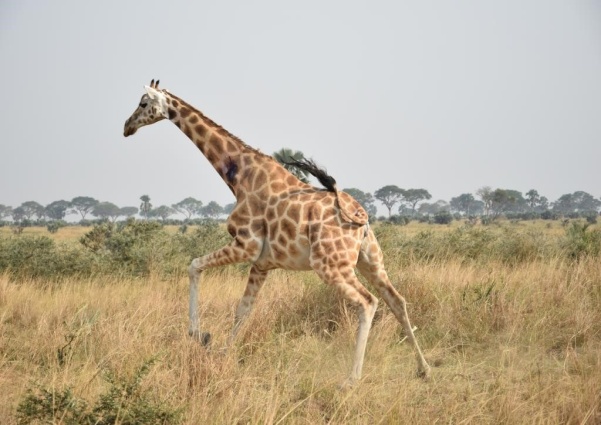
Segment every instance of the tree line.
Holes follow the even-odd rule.
[[[452,198],[448,202],[444,200],[428,202],[433,197],[426,189],[420,188],[403,189],[395,185],[386,185],[371,193],[355,188],[343,189],[362,205],[372,219],[387,220],[394,222],[401,222],[416,219],[443,223],[460,218],[481,218],[485,220],[493,220],[499,217],[529,219],[540,218],[547,219],[583,217],[592,222],[596,221],[601,205],[601,199],[583,191],[578,191],[562,195],[552,203],[533,188],[524,194],[519,191],[485,186],[472,193],[464,193]],[[75,197],[71,201],[59,200],[44,206],[34,201],[24,202],[15,208],[0,204],[0,225],[6,225],[11,218],[13,224],[21,226],[51,222],[55,227],[63,223],[67,214],[78,214],[81,218],[79,223],[86,224],[94,221],[107,221],[114,222],[122,218],[128,219],[138,214],[145,219],[159,219],[166,222],[178,213],[184,217],[183,222],[189,222],[197,217],[215,219],[228,215],[234,209],[235,203],[222,206],[213,200],[206,204],[192,197],[188,197],[173,205],[152,206],[150,195],[141,195],[139,207],[131,206],[120,207],[110,202],[97,200],[92,197],[84,196]],[[289,164],[292,159],[299,160],[304,158],[304,153],[284,148],[273,154],[275,159],[302,181],[309,182],[307,173]],[[377,202],[381,203],[388,211],[388,217],[377,217]]]
[[[403,189],[393,185],[386,185],[372,194],[356,188],[343,189],[361,203],[372,219],[396,221],[401,217],[408,219],[419,219],[440,217],[449,215],[453,218],[471,218],[478,217],[491,220],[501,217],[529,219],[540,218],[547,219],[584,217],[591,219],[599,215],[601,201],[583,190],[560,196],[556,201],[550,202],[533,189],[524,194],[515,190],[485,187],[479,189],[474,193],[464,193],[452,198],[449,202],[442,200],[427,203],[432,197],[426,189]],[[28,201],[15,208],[0,204],[0,222],[7,225],[10,218],[14,224],[25,226],[49,222],[64,221],[67,214],[78,214],[82,225],[96,220],[113,222],[138,215],[145,219],[157,219],[166,222],[179,213],[182,222],[188,222],[196,218],[220,219],[232,212],[235,203],[222,206],[213,200],[205,204],[200,200],[188,197],[170,206],[164,204],[154,208],[149,195],[141,195],[139,207],[131,206],[120,207],[110,202],[102,202],[87,196],[77,196],[70,201],[60,200],[44,206],[35,201]],[[388,210],[388,217],[377,217],[377,201]]]

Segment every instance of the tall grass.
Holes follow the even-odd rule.
[[[381,302],[368,343],[363,380],[351,390],[340,391],[338,387],[350,370],[357,321],[356,311],[310,273],[272,272],[233,350],[223,354],[235,307],[244,289],[246,274],[235,266],[202,275],[200,304],[202,327],[213,334],[212,348],[207,350],[187,338],[187,279],[180,273],[165,273],[159,258],[155,269],[84,276],[76,274],[62,278],[18,275],[8,271],[0,277],[0,423],[15,423],[30,394],[55,394],[57,400],[69,389],[73,398],[93,406],[117,384],[131,382],[144,364],[149,368],[139,379],[139,391],[151,405],[177,414],[169,417],[172,423],[490,423],[599,423],[601,419],[601,263],[593,247],[573,251],[579,236],[546,234],[543,229],[448,229],[442,232],[424,230],[408,238],[396,227],[380,234],[391,279],[409,301],[410,315],[428,360],[434,366],[432,382],[416,379],[413,354],[390,310]],[[56,415],[54,423],[67,423],[67,416]],[[134,423],[118,416],[116,423]],[[512,261],[511,249],[520,255]],[[586,236],[595,229],[583,229]]]

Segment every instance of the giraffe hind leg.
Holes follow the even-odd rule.
[[[408,317],[405,300],[394,287],[391,283],[384,268],[383,261],[383,257],[374,235],[370,233],[367,240],[362,249],[357,266],[358,270],[368,281],[372,285],[376,288],[397,319],[401,324],[408,340],[413,347],[416,356],[417,364],[417,375],[427,380],[430,376],[430,368],[419,346]]]
[[[236,311],[233,329],[228,342],[228,347],[232,345],[239,331],[252,309],[257,295],[265,282],[268,272],[261,270],[254,264],[251,269],[244,294],[239,303]]]
[[[351,385],[361,378],[365,352],[368,338],[372,323],[378,304],[378,299],[369,292],[360,282],[356,276],[353,269],[349,268],[336,271],[336,273],[330,273],[318,270],[316,271],[325,282],[332,285],[337,288],[341,295],[359,308],[359,326],[356,340],[352,370],[348,380],[344,386]]]

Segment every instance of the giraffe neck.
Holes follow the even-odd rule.
[[[261,158],[268,161],[273,160],[255,149],[247,145],[238,138],[214,122],[199,111],[184,101],[168,92],[164,92],[167,97],[168,112],[169,118],[199,149],[212,165],[236,197],[241,189],[241,170],[250,163],[250,158]]]

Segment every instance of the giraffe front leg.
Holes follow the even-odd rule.
[[[214,252],[203,257],[194,259],[191,263],[188,270],[189,274],[189,335],[196,340],[206,346],[210,343],[211,335],[206,332],[201,332],[199,323],[198,304],[198,290],[200,278],[202,271],[212,267],[220,266],[253,260],[257,253],[253,250],[248,249],[243,243],[235,239],[228,245]]]
[[[228,347],[231,347],[241,327],[249,315],[253,307],[256,296],[262,287],[267,277],[268,271],[261,270],[255,265],[253,265],[250,271],[249,277],[244,294],[239,303],[236,311],[233,329],[228,341]]]
[[[200,333],[198,310],[198,289],[201,271],[195,263],[199,259],[194,259],[189,268],[189,334],[192,338],[199,342],[204,346],[209,346],[211,337],[210,333],[204,332]]]

